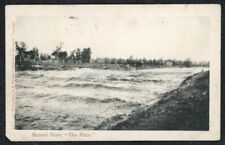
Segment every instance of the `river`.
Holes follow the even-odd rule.
[[[128,115],[142,107],[148,106],[159,100],[164,93],[172,90],[178,87],[183,80],[187,77],[203,70],[208,70],[208,68],[165,68],[141,70],[120,71],[112,70],[86,69],[81,69],[60,71],[16,71],[16,95],[15,102],[16,106],[15,113],[15,121],[16,129],[58,130],[93,130],[103,122],[115,116],[122,115]]]

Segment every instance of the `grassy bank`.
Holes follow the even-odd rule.
[[[182,83],[177,89],[167,93],[163,96],[161,100],[156,103],[152,106],[144,109],[142,109],[133,113],[125,120],[106,129],[119,130],[178,130],[209,130],[209,71],[206,72],[202,72],[189,77],[184,81]]]

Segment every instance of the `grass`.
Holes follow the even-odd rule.
[[[206,72],[202,72],[189,77],[184,81],[182,83],[179,88],[170,92],[165,94],[162,99],[152,106],[145,109],[139,110],[132,114],[131,114],[129,118],[107,129],[118,130],[208,130],[209,128],[209,71]]]

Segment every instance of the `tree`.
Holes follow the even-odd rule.
[[[153,63],[152,61],[153,65],[154,65],[158,64],[157,63],[156,59],[153,59]]]
[[[111,60],[110,58],[110,63],[112,64],[116,64],[117,62],[116,58],[112,58]]]
[[[103,58],[103,62],[106,64],[109,64],[110,63],[110,59],[108,58]]]
[[[66,51],[63,51],[59,52],[59,53],[58,57],[61,62],[65,62],[65,61],[67,57],[67,52]]]
[[[20,43],[16,41],[15,43],[16,47],[17,54],[16,59],[17,61],[22,62],[24,59],[27,47],[26,46],[25,42],[20,42]]]
[[[47,54],[45,54],[41,53],[40,55],[40,59],[41,61],[45,61],[51,59],[51,55]]]
[[[188,58],[183,62],[183,65],[186,67],[190,67],[192,64],[191,60]]]
[[[82,52],[81,53],[81,59],[83,63],[89,63],[91,58],[91,49],[89,48],[84,48]]]
[[[38,48],[34,47],[33,49],[28,52],[29,57],[32,61],[33,60],[37,61],[38,59],[39,53],[38,52]]]
[[[119,64],[125,64],[126,63],[124,59],[120,58],[119,58],[117,62]]]
[[[153,63],[154,62],[150,59],[148,60],[147,60],[146,64],[148,65],[152,65]]]
[[[138,67],[140,67],[144,64],[143,63],[142,59],[138,59],[140,60],[136,60],[135,64],[137,68]]]
[[[42,61],[46,60],[46,57],[45,59],[44,54],[40,54],[40,60]]]
[[[147,61],[147,59],[145,58],[142,59],[144,65],[146,65]]]
[[[76,55],[76,50],[73,50],[68,57],[68,60],[71,60],[72,62],[76,62],[76,57],[75,53]]]
[[[163,65],[163,60],[161,59],[158,60],[158,65]]]
[[[127,59],[127,63],[130,65],[135,65],[135,59],[134,61],[133,56],[131,56]]]
[[[53,51],[52,56],[56,57],[54,58],[58,60],[59,58],[59,53],[61,49],[60,47],[56,47],[56,50]]]
[[[81,52],[79,48],[78,48],[76,52],[76,58],[78,62],[81,60]]]

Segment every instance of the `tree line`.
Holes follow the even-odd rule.
[[[28,50],[26,43],[22,42],[15,42],[16,50],[17,51],[16,58],[16,63],[23,63],[26,61],[31,62],[35,62],[52,60],[56,61],[60,63],[65,63],[69,62],[78,63],[89,63],[91,59],[91,48],[83,48],[83,50],[81,50],[78,48],[69,53],[66,51],[64,51],[63,52],[61,44],[60,46],[56,46],[56,49],[50,54],[39,53],[39,52],[38,48],[35,47],[30,50]]]
[[[178,66],[182,67],[201,66],[209,66],[209,62],[201,62],[199,63],[193,62],[189,59],[188,59],[181,61],[182,60],[169,59],[163,60],[165,59],[148,59],[144,58],[140,59],[135,58],[132,56],[126,59],[122,58],[101,58],[91,59],[91,55],[92,53],[91,48],[83,48],[82,50],[78,48],[73,50],[69,53],[66,51],[64,51],[63,52],[61,42],[60,45],[55,48],[51,54],[47,54],[41,53],[39,52],[38,48],[35,47],[29,50],[25,42],[15,42],[17,54],[16,55],[16,64],[19,65],[23,64],[25,62],[31,63],[32,62],[38,64],[38,62],[44,62],[46,61],[57,62],[60,64],[74,63],[75,64],[87,63],[106,64],[119,64],[132,66],[136,67],[149,66]]]
[[[178,66],[183,67],[200,66],[209,66],[209,63],[207,62],[196,62],[190,61],[192,60],[188,58],[182,61],[183,60],[169,59],[149,59],[143,58],[141,59],[135,58],[132,56],[130,56],[130,57],[126,59],[120,58],[98,58],[91,60],[95,63],[110,64],[123,64],[131,66],[139,67],[144,66]]]

